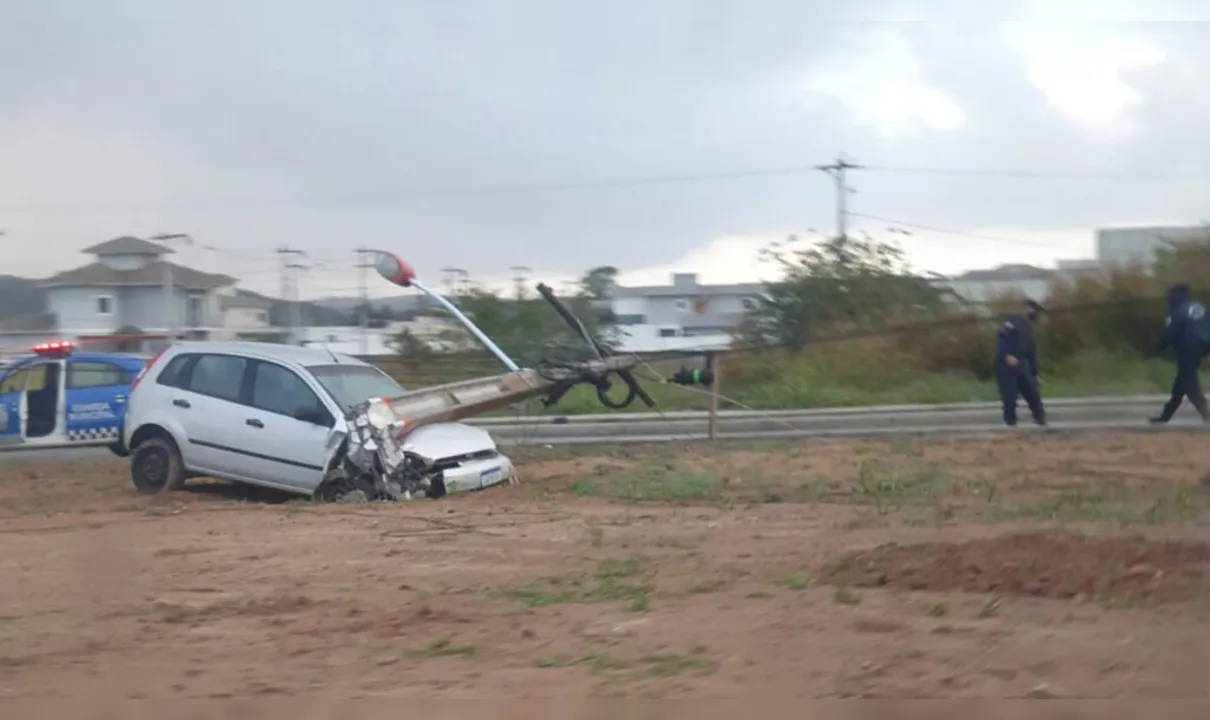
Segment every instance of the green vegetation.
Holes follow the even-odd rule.
[[[1039,439],[1037,449],[1052,459],[1046,470],[1001,462],[1016,451],[1002,448],[990,454],[968,455],[965,440],[909,438],[874,440],[849,447],[849,455],[830,455],[831,468],[809,469],[813,450],[779,441],[749,441],[724,443],[706,459],[695,446],[670,455],[666,445],[590,448],[587,455],[609,460],[575,470],[566,479],[568,492],[626,503],[668,502],[728,506],[744,503],[824,503],[869,509],[869,519],[880,522],[894,518],[913,525],[944,524],[958,521],[1001,522],[1095,523],[1137,527],[1197,523],[1210,514],[1210,477],[1192,482],[1180,472],[1138,483],[1130,473],[1116,474],[1107,468],[1120,461],[1133,467],[1145,462],[1147,452],[1127,443],[1106,447],[1102,453],[1069,458],[1064,455],[1068,438]],[[593,588],[584,578],[551,578],[509,592],[530,606],[630,597],[636,586]],[[615,567],[612,560],[602,564],[594,577],[600,582],[641,575],[643,569],[636,561]],[[519,462],[536,462],[568,452],[565,448],[519,450]],[[774,580],[784,588],[799,590],[812,586],[808,576],[796,572]],[[1034,483],[1051,476],[1064,478],[1062,483]],[[694,586],[690,592],[703,592],[708,588]]]
[[[607,654],[597,653],[575,658],[559,655],[538,658],[533,662],[536,668],[560,668],[576,666],[586,667],[592,674],[609,675],[625,673],[635,677],[670,677],[688,674],[703,675],[713,672],[717,666],[717,662],[705,656],[707,649],[703,646],[696,646],[687,654],[664,653],[647,655],[634,659],[617,658]]]
[[[989,308],[972,306],[907,268],[896,245],[864,236],[849,236],[797,247],[795,240],[769,251],[784,269],[781,279],[768,285],[769,295],[739,330],[739,343],[751,349],[724,357],[720,392],[726,397],[760,410],[912,403],[926,404],[994,400],[997,396],[993,375],[994,339],[1000,316],[1020,311],[1020,297],[996,297]],[[1162,299],[1163,288],[1175,281],[1189,282],[1203,303],[1210,298],[1198,283],[1210,275],[1210,245],[1181,245],[1159,253],[1154,273],[1128,269],[1054,281],[1046,301],[1050,311],[1037,327],[1044,398],[1166,393],[1174,371],[1171,362],[1153,352],[1166,312]],[[465,310],[518,361],[582,357],[585,349],[541,299],[508,300],[477,289],[458,297]],[[426,385],[499,372],[499,363],[484,351],[440,357],[401,343],[401,355],[383,366],[408,386]],[[586,274],[572,307],[607,344],[616,340],[614,319],[592,302],[607,294],[617,271],[599,267]],[[658,383],[683,364],[663,362],[638,369],[662,410],[703,409],[709,405],[706,390]],[[593,388],[579,387],[549,410],[533,402],[528,414],[573,414],[603,411]],[[628,410],[648,410],[638,402]]]
[[[650,585],[638,582],[644,573],[641,560],[638,556],[622,559],[607,559],[600,562],[592,576],[548,577],[538,578],[524,585],[505,588],[499,593],[504,597],[515,600],[529,607],[539,607],[568,603],[593,603],[622,602],[626,611],[640,613],[649,610],[648,596],[652,589]]]
[[[417,657],[427,658],[442,657],[473,657],[479,654],[478,648],[470,645],[455,645],[449,637],[440,637],[427,645],[410,653]]]

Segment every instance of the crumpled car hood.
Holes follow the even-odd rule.
[[[403,449],[430,460],[435,460],[498,449],[490,434],[484,429],[461,423],[438,423],[419,427],[409,433],[404,440]]]

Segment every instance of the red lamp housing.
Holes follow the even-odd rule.
[[[386,251],[377,251],[378,259],[375,264],[375,268],[379,274],[392,283],[404,287],[409,287],[415,276],[414,270],[396,255]]]
[[[65,340],[63,341],[52,341],[35,344],[31,349],[36,355],[47,357],[63,357],[71,353],[74,348],[74,343]]]

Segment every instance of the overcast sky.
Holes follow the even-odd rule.
[[[117,235],[186,231],[206,246],[181,250],[180,262],[240,276],[251,289],[277,291],[277,246],[305,249],[316,266],[303,280],[305,295],[353,291],[354,248],[363,243],[397,251],[435,282],[444,266],[463,267],[475,278],[504,278],[518,264],[554,281],[602,263],[622,267],[626,283],[661,283],[672,270],[695,271],[714,283],[760,279],[754,251],[773,238],[835,228],[835,192],[828,175],[808,168],[844,155],[871,168],[852,172],[852,226],[881,234],[893,226],[916,268],[948,273],[1007,262],[1040,263],[1092,254],[1093,227],[1155,223],[1194,224],[1210,218],[1210,26],[1191,0],[1002,2],[992,14],[977,3],[786,0],[617,0],[605,4],[558,0],[206,0],[6,0],[0,4],[0,225],[4,273],[41,276],[88,262],[78,249]],[[1112,177],[1052,177],[1048,173],[1101,173]]]

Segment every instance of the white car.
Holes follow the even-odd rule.
[[[405,389],[379,369],[358,359],[321,348],[250,342],[184,342],[174,344],[150,360],[131,386],[122,437],[130,452],[132,481],[140,492],[152,493],[179,488],[188,477],[205,476],[272,488],[319,499],[341,500],[362,491],[343,480],[339,467],[349,442],[348,411],[370,399],[402,395]],[[460,423],[440,423],[417,428],[405,437],[401,449],[419,459],[434,481],[428,495],[478,489],[513,479],[513,466],[484,429]]]

